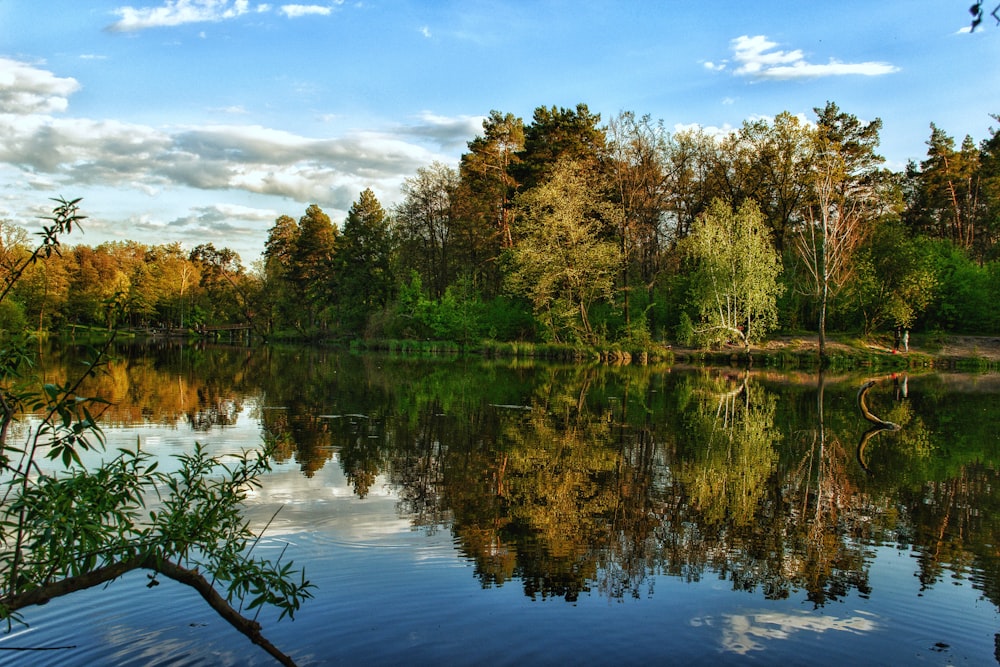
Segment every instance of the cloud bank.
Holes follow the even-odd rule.
[[[133,229],[186,228],[205,236],[234,231],[233,221],[258,222],[275,217],[275,201],[253,200],[254,196],[274,196],[297,202],[289,211],[311,202],[327,208],[346,211],[362,190],[371,187],[389,202],[398,196],[402,183],[419,168],[435,161],[452,162],[454,154],[482,129],[482,116],[444,117],[425,111],[410,122],[373,131],[350,131],[334,137],[313,137],[257,124],[228,123],[161,127],[104,119],[65,116],[70,96],[81,87],[74,78],[62,78],[35,64],[0,58],[0,171],[10,175],[0,197],[9,202],[31,198],[30,190],[64,189],[75,194],[85,187],[94,193],[107,189],[158,198],[165,193],[228,191],[226,198],[251,202],[250,206],[217,205],[208,207],[193,205],[169,223],[138,217],[127,221]]]

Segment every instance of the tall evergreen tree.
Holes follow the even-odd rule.
[[[370,188],[363,191],[358,199],[352,206],[345,221],[342,233],[338,238],[335,259],[336,269],[335,276],[336,294],[342,328],[354,335],[362,331],[367,315],[384,307],[389,299],[393,281],[390,265],[392,246],[387,214]]]
[[[500,292],[502,279],[499,257],[503,251],[513,245],[512,225],[514,214],[513,200],[519,186],[514,176],[524,142],[523,121],[519,118],[493,110],[483,124],[484,133],[468,143],[468,152],[462,155],[459,167],[459,181],[452,198],[452,210],[455,220],[456,262],[464,266],[465,277],[486,296],[494,296]]]
[[[461,157],[460,174],[462,185],[468,188],[467,196],[475,198],[475,212],[482,217],[485,227],[492,228],[498,239],[500,246],[506,248],[512,245],[510,226],[512,200],[518,186],[514,173],[520,162],[519,152],[523,150],[525,139],[523,121],[509,113],[504,114],[494,109],[483,123],[484,133],[468,143],[469,151]]]
[[[307,313],[307,323],[309,327],[325,328],[327,322],[323,311],[330,305],[332,298],[330,291],[331,277],[338,230],[332,223],[328,215],[318,206],[314,204],[309,206],[299,221],[299,230],[291,255],[290,274],[298,292],[304,296],[303,304]]]
[[[282,215],[276,219],[274,224],[269,231],[263,255],[264,263],[264,275],[263,300],[268,319],[268,328],[272,330],[288,327],[299,329],[304,325],[301,319],[302,311],[298,305],[304,301],[304,292],[299,291],[291,273],[293,257],[299,233],[298,223],[290,216]]]
[[[921,162],[918,171],[911,168],[910,176],[916,179],[916,196],[912,202],[907,218],[912,226],[933,236],[947,239],[964,249],[971,249],[976,241],[978,223],[983,215],[980,193],[980,153],[970,137],[966,137],[960,149],[956,150],[954,139],[932,123],[928,146],[927,158]]]
[[[538,107],[534,112],[532,123],[525,128],[524,148],[520,155],[520,162],[514,173],[523,188],[528,190],[548,179],[560,161],[574,161],[582,169],[598,169],[606,138],[604,129],[600,127],[600,114],[591,113],[587,105],[580,102],[575,109]]]

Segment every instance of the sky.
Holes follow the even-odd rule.
[[[247,267],[260,258],[269,229],[279,215],[302,216],[309,204],[317,204],[339,225],[363,190],[370,187],[387,210],[401,201],[402,182],[435,161],[455,166],[491,110],[515,114],[529,124],[535,108],[586,105],[606,122],[624,110],[662,121],[670,131],[696,126],[723,131],[786,111],[811,119],[828,100],[863,120],[883,119],[881,153],[892,170],[925,157],[931,122],[960,142],[968,134],[977,142],[989,137],[1000,106],[1000,31],[990,16],[970,34],[969,0],[839,0],[835,2],[740,0],[533,0],[303,0],[304,4],[233,0],[0,0],[0,218],[38,232],[56,197],[82,198],[83,233],[66,239],[68,244],[133,240],[152,245],[179,242],[188,250],[204,242],[237,250]]]

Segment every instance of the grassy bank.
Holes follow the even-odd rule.
[[[795,369],[811,369],[821,367],[817,340],[814,335],[778,337],[751,348],[749,357],[740,346],[717,349],[672,347],[667,345],[652,345],[639,348],[614,345],[590,346],[575,344],[485,341],[467,345],[452,342],[405,340],[357,341],[350,344],[353,350],[375,350],[404,355],[476,354],[491,358],[516,358],[595,363],[628,364],[745,365]],[[917,368],[987,372],[1000,371],[1000,337],[913,336],[909,351],[892,351],[892,341],[883,338],[834,335],[828,339],[824,367],[839,369],[870,369],[880,371],[894,371]]]

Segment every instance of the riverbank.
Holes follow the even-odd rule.
[[[893,342],[890,336],[857,338],[837,335],[828,338],[826,347],[830,365],[837,367],[869,366],[892,370],[921,367],[981,371],[1000,371],[1000,336],[935,335],[911,335],[909,350],[893,350]],[[818,365],[819,353],[818,338],[814,335],[779,336],[751,347],[750,355],[755,363],[777,366],[805,366]],[[689,363],[744,362],[745,356],[742,347],[731,347],[720,350],[674,348],[675,361]]]
[[[590,361],[616,365],[670,363],[693,365],[745,365],[749,361],[741,345],[712,349],[657,345],[638,350],[614,345],[603,347],[563,344],[489,341],[478,345],[463,346],[456,343],[409,340],[389,341],[357,341],[351,345],[353,349],[378,350],[402,354],[479,354],[486,357],[540,359],[574,362]],[[1000,336],[973,336],[911,335],[909,350],[893,350],[891,337],[861,337],[838,334],[828,337],[826,366],[840,369],[867,368],[896,372],[910,368],[928,368],[973,371],[1000,371]],[[819,366],[818,340],[814,334],[777,336],[750,348],[750,364],[761,366],[811,369]]]

